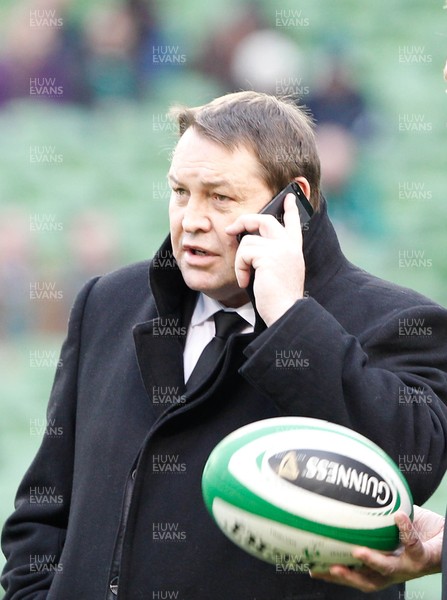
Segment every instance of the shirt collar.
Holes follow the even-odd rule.
[[[251,302],[248,302],[242,306],[237,308],[230,308],[225,306],[216,300],[207,296],[203,293],[199,293],[197,302],[191,320],[191,325],[193,326],[200,325],[210,318],[217,312],[221,310],[229,312],[236,312],[249,324],[254,327],[256,318],[254,310]]]

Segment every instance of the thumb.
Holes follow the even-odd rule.
[[[398,512],[395,517],[395,522],[399,529],[399,537],[406,551],[412,558],[416,559],[423,554],[423,546],[418,532],[409,517],[404,512]]]

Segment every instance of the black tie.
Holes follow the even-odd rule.
[[[219,359],[225,347],[227,340],[232,333],[242,329],[244,324],[248,323],[236,312],[226,312],[222,310],[213,315],[216,330],[214,338],[206,345],[199,358],[186,384],[186,387],[188,391],[198,386],[212,371]]]

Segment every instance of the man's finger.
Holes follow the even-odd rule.
[[[371,550],[367,548],[358,548],[353,551],[352,554],[355,558],[361,560],[364,565],[383,576],[390,576],[395,569],[395,563],[396,557],[389,554],[384,554],[378,551]]]
[[[370,592],[377,591],[385,587],[385,582],[379,574],[373,572],[368,569],[352,569],[339,565],[330,567],[329,571],[323,573],[311,572],[311,576],[316,579],[321,579],[328,582],[355,588],[365,592]]]
[[[289,237],[294,240],[301,240],[302,236],[301,223],[299,212],[294,194],[290,193],[286,197],[284,201],[284,226],[287,232]]]
[[[408,516],[403,513],[397,513],[395,517],[395,521],[399,529],[399,534],[400,540],[407,549],[409,549],[415,546],[420,543],[420,539],[419,535]]]
[[[245,232],[262,235],[260,236],[275,239],[279,239],[284,236],[284,227],[278,222],[274,216],[257,213],[258,214],[245,214],[238,217],[233,224],[230,225],[225,228],[226,233],[230,235],[236,235]]]
[[[243,288],[247,287],[250,281],[252,266],[251,262],[251,258],[247,258],[242,252],[238,251],[236,254],[234,268],[236,277],[239,287]]]
[[[252,273],[252,269],[255,268],[255,263],[256,259],[265,258],[266,256],[271,256],[270,250],[265,246],[266,240],[263,240],[260,236],[246,235],[242,240],[235,257],[234,267],[237,280],[240,287],[244,288],[248,286]]]

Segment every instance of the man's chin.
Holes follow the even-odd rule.
[[[248,296],[245,291],[238,287],[232,288],[233,287],[224,288],[220,286],[214,285],[209,281],[205,281],[202,279],[183,275],[186,286],[194,291],[200,292],[211,298],[220,302],[225,306],[232,307],[237,307],[245,304],[248,300]]]
[[[200,292],[212,298],[216,299],[220,296],[219,289],[217,289],[213,286],[207,285],[202,282],[198,282],[193,280],[186,280],[185,278],[185,283],[189,289],[194,290],[192,291]]]
[[[219,302],[223,305],[229,307],[236,308],[245,304],[250,300],[245,290],[239,288],[236,290],[225,290],[206,287],[198,288],[194,288],[190,288],[200,292],[209,297]]]

